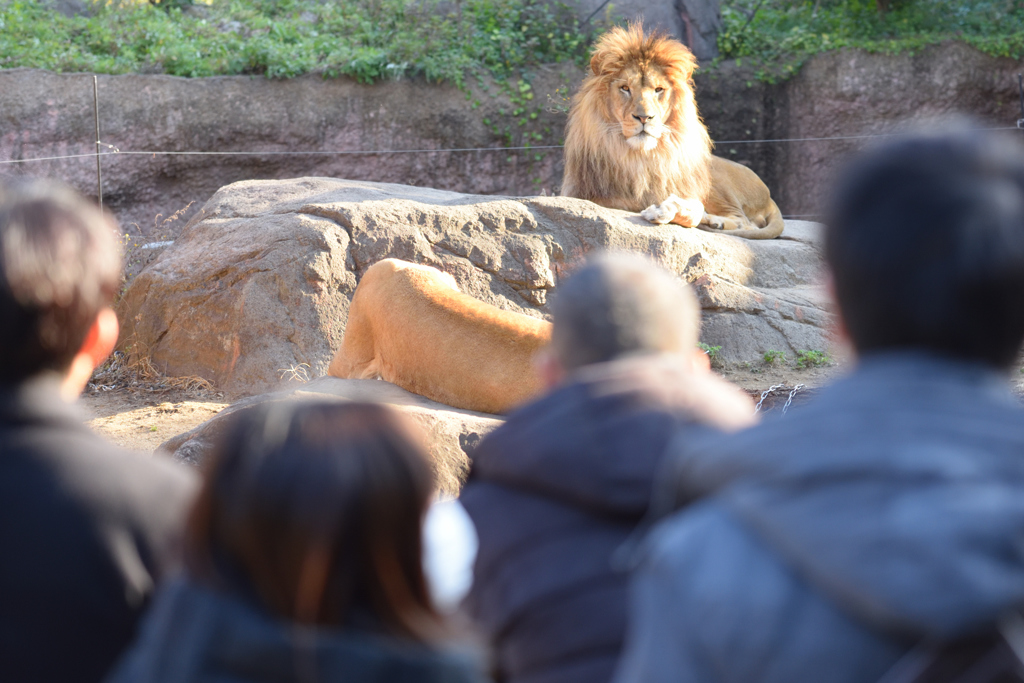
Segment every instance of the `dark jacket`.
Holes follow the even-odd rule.
[[[385,636],[352,630],[311,629],[283,622],[237,597],[208,589],[181,578],[163,588],[143,625],[142,634],[112,675],[107,683],[413,683],[478,683],[480,679],[468,659]]]
[[[474,454],[471,475],[460,499],[477,527],[480,546],[467,608],[492,643],[497,676],[518,683],[602,683],[611,677],[624,637],[626,613],[626,577],[612,567],[612,555],[635,529],[648,509],[653,481],[666,445],[674,434],[706,429],[665,395],[664,377],[660,372],[636,373],[659,362],[657,358],[613,362],[587,368],[569,383],[511,415],[506,423],[487,436]],[[743,396],[738,399],[726,390],[728,406],[752,415],[752,407]]]
[[[876,681],[921,638],[956,638],[991,623],[1007,609],[1024,605],[1024,409],[1010,391],[1006,378],[982,367],[903,352],[868,358],[847,378],[824,390],[813,402],[753,429],[694,448],[679,447],[681,482],[696,503],[656,528],[634,581],[630,634],[617,683],[764,682],[868,683]]]
[[[100,681],[134,636],[137,621],[163,568],[173,562],[186,510],[198,483],[195,475],[182,466],[152,456],[122,451],[89,431],[76,407],[60,399],[58,376],[44,376],[15,387],[0,387],[0,680],[53,682]]]

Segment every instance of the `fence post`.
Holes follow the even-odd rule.
[[[102,212],[103,206],[102,182],[101,171],[100,148],[101,146],[98,99],[98,77],[94,74],[93,79],[94,109],[96,156],[97,192],[99,207]]]

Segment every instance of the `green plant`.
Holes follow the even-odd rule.
[[[720,367],[721,365],[719,354],[722,348],[720,345],[712,346],[702,342],[698,342],[698,347],[708,356],[710,364],[714,367]]]
[[[569,93],[569,89],[567,85],[562,85],[552,94],[547,95],[548,106],[547,110],[551,113],[564,114],[568,113],[571,103],[571,98]]]
[[[777,350],[767,350],[763,357],[763,361],[766,365],[773,366],[783,365],[786,361],[785,353]]]
[[[817,350],[799,350],[797,353],[796,366],[803,369],[814,367],[822,367],[831,364],[832,358],[825,352]]]
[[[190,0],[161,0],[156,4],[128,0],[95,2],[93,16],[65,17],[44,3],[21,0],[0,0],[0,68],[32,67],[52,70],[117,74],[142,71],[194,77],[229,74],[258,74],[270,77],[288,77],[314,72],[329,76],[346,75],[366,83],[420,73],[432,81],[445,80],[464,86],[467,76],[484,71],[505,79],[533,64],[586,60],[593,31],[581,27],[574,11],[564,4],[539,0],[460,0],[452,10],[436,0],[351,0],[341,3],[312,0],[220,0],[192,8]]]
[[[1015,0],[828,0],[726,0],[722,7],[723,28],[718,37],[718,45],[722,58],[733,58],[751,63],[758,79],[772,81],[791,76],[810,55],[839,48],[854,47],[881,53],[917,52],[925,46],[948,40],[963,41],[990,55],[1020,58],[1024,53],[1024,4]]]

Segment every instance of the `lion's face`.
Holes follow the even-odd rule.
[[[660,67],[652,64],[643,69],[637,64],[624,69],[610,80],[608,89],[609,111],[630,148],[649,152],[655,149],[663,135],[670,131],[669,127],[674,93],[672,82]]]
[[[710,186],[711,141],[696,108],[691,77],[697,64],[691,52],[680,42],[657,34],[647,36],[637,23],[628,29],[617,27],[604,34],[595,45],[589,72],[573,99],[566,126],[565,159],[562,194],[590,200],[614,208],[639,211],[673,194],[686,199],[706,199]]]

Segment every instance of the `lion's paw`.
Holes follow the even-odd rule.
[[[704,206],[701,201],[694,199],[681,199],[673,196],[677,221],[675,222],[685,227],[696,227],[701,221],[705,215]]]
[[[669,202],[665,202],[660,205],[652,205],[643,210],[640,214],[643,219],[656,224],[666,224],[670,222],[675,215],[674,207],[670,206]]]
[[[743,226],[734,218],[721,216],[705,215],[702,221],[702,224],[713,230],[726,232],[739,229]]]

